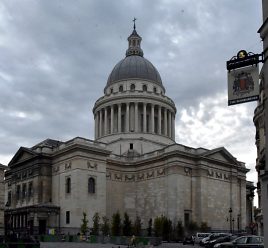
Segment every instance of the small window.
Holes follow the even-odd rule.
[[[11,205],[11,201],[12,193],[10,190],[8,193],[8,204],[6,205],[10,206]]]
[[[70,211],[66,211],[66,224],[70,224]]]
[[[119,87],[119,92],[123,92],[123,86],[121,84]]]
[[[184,213],[184,224],[186,227],[189,226],[189,225],[191,221],[191,212],[189,210],[185,210]]]
[[[147,85],[143,85],[143,91],[147,91]]]
[[[91,177],[88,179],[88,192],[91,193],[95,193],[95,179]]]
[[[21,188],[20,190],[20,185],[17,185],[16,192],[16,196],[18,201],[20,198],[20,194]]]
[[[135,89],[135,84],[131,84],[130,89],[132,91],[136,90]]]
[[[111,88],[110,91],[111,95],[113,92],[113,88]]]
[[[26,186],[25,182],[22,186],[22,197],[23,199],[26,198],[27,193]]]
[[[133,143],[130,143],[130,150],[133,150]]]
[[[32,197],[33,195],[33,182],[29,182],[28,187],[28,197]]]
[[[66,179],[66,193],[71,193],[71,179],[72,178],[68,177]]]
[[[157,88],[155,86],[153,89],[154,93],[157,93]]]

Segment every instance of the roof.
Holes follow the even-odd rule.
[[[159,73],[157,70],[150,61],[141,56],[133,55],[132,56],[128,56],[126,57],[116,64],[109,76],[108,80],[107,81],[107,86],[109,86],[114,83],[118,81],[130,79],[142,79],[152,81],[162,86],[162,81]]]

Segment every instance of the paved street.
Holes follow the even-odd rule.
[[[85,248],[127,248],[127,246],[123,245],[103,244],[92,244],[80,242],[76,243],[66,242],[41,242],[41,248]],[[197,245],[194,246],[190,245],[184,245],[181,243],[164,243],[158,246],[144,246],[146,247],[165,248],[187,248],[200,247]]]

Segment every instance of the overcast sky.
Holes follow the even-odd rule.
[[[109,75],[116,63],[124,57],[127,46],[127,37],[131,34],[133,26],[132,18],[137,17],[137,31],[143,39],[141,44],[145,57],[153,63],[160,73],[167,95],[174,100],[177,108],[176,123],[176,142],[197,148],[202,147],[210,149],[223,146],[239,160],[245,162],[247,167],[252,170],[248,174],[248,180],[256,181],[255,164],[256,155],[255,140],[255,129],[252,119],[256,102],[227,107],[227,81],[226,62],[241,49],[260,54],[262,47],[261,40],[257,32],[262,22],[260,0],[122,0],[2,0],[0,5],[0,163],[7,165],[20,146],[30,147],[47,138],[65,141],[77,136],[94,139],[94,130],[92,109],[96,100],[101,97]]]

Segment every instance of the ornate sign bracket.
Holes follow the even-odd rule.
[[[237,54],[237,56],[233,56],[230,60],[226,62],[226,66],[228,71],[229,71],[243,67],[256,65],[261,62],[263,63],[264,61],[264,53],[259,54],[255,54],[251,52],[247,52],[244,50],[240,50]]]

